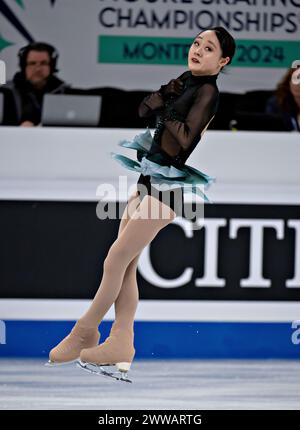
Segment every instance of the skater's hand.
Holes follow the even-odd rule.
[[[158,109],[163,107],[164,106],[164,102],[162,96],[160,92],[156,91],[151,94],[145,99],[144,104],[146,105],[152,110]]]
[[[170,80],[168,84],[164,85],[161,86],[161,91],[164,97],[167,97],[181,94],[183,90],[183,83],[179,78]]]

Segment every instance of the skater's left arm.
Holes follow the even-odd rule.
[[[216,112],[219,92],[217,88],[213,85],[206,83],[199,88],[196,94],[194,102],[184,122],[179,121],[168,118],[168,113],[164,123],[166,127],[176,140],[181,147],[186,150],[192,145],[199,142],[202,132],[207,126]]]

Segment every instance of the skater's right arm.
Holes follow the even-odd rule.
[[[138,111],[140,117],[150,117],[150,116],[155,114],[161,109],[164,107],[164,101],[162,95],[162,93],[158,90],[145,97],[139,106]]]
[[[172,95],[180,95],[182,90],[183,83],[180,79],[186,72],[175,79],[171,79],[168,84],[161,85],[160,89],[153,92],[149,95],[144,98],[139,106],[138,111],[140,117],[149,117],[157,113],[165,107],[165,102],[168,97]]]

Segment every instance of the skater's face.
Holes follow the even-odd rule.
[[[199,75],[216,74],[220,72],[221,68],[227,64],[230,60],[230,57],[223,58],[220,44],[218,38],[213,30],[206,30],[197,35],[192,44],[189,50],[188,57],[188,66],[190,70],[193,75]]]

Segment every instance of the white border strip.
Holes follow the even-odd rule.
[[[230,301],[166,300],[140,300],[135,318],[136,321],[192,321],[199,322],[203,321],[242,322],[256,322],[260,321],[265,322],[290,322],[299,319],[300,311],[300,302],[282,301]],[[0,299],[0,320],[77,320],[86,310],[91,302],[90,300],[32,299]],[[104,320],[114,320],[114,309],[113,305],[106,315]]]

